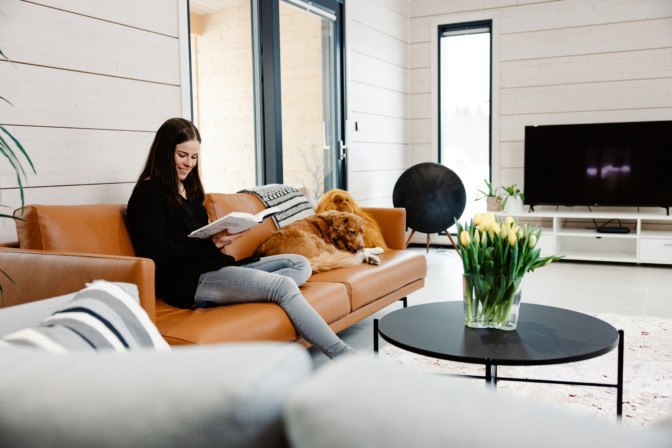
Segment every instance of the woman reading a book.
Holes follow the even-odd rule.
[[[354,353],[353,349],[339,338],[301,294],[299,287],[311,274],[311,267],[303,256],[290,254],[252,259],[237,260],[221,251],[245,233],[229,234],[226,230],[204,239],[187,237],[189,233],[207,224],[208,216],[203,204],[204,194],[197,163],[200,150],[200,134],[192,122],[181,118],[173,118],[166,121],[157,132],[143,170],[129,200],[127,211],[128,229],[137,255],[151,259],[155,262],[157,295],[172,305],[183,308],[209,307],[236,303],[273,302],[281,306],[300,335],[331,358]]]

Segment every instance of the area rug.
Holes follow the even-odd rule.
[[[612,314],[593,314],[597,317],[625,331],[623,423],[629,426],[645,426],[664,418],[672,418],[672,320]],[[612,388],[501,381],[497,386],[498,393],[520,395],[599,418],[616,419],[616,389]],[[499,377],[511,377],[615,384],[617,372],[617,349],[600,357],[580,362],[547,366],[498,366]],[[484,375],[483,365],[460,363],[435,359],[405,351],[383,342],[380,351],[380,357],[424,372],[453,374]],[[462,381],[480,381],[466,378]]]

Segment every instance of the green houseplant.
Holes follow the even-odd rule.
[[[493,186],[492,182],[487,179],[483,179],[486,187],[484,190],[477,190],[478,194],[475,200],[480,200],[485,199],[487,204],[487,211],[499,211],[501,207],[502,202],[502,198],[497,194],[497,188]]]
[[[24,193],[23,188],[26,175],[23,163],[27,163],[32,171],[35,172],[34,166],[30,158],[20,142],[4,126],[0,125],[0,153],[8,162],[15,173],[20,195],[21,207],[24,207]],[[0,61],[10,62],[10,61],[0,48]],[[0,218],[5,218],[14,219],[12,213],[0,213]],[[8,104],[13,106],[11,102],[0,95],[0,100]],[[0,267],[0,274],[11,281],[11,279]],[[3,289],[2,284],[0,281],[0,304],[1,301]]]
[[[522,211],[522,208],[524,199],[524,195],[521,191],[515,184],[509,186],[501,187],[504,193],[502,203],[502,209],[506,211],[517,212]]]

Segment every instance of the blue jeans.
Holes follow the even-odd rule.
[[[353,350],[339,338],[301,294],[299,288],[310,276],[312,272],[309,262],[304,256],[292,254],[263,257],[257,261],[241,266],[230,266],[202,274],[196,291],[195,300],[197,307],[207,307],[220,305],[263,302],[272,302],[278,304],[286,313],[297,332],[307,341],[331,358],[343,352],[349,352]]]

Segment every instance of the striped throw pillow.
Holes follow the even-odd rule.
[[[23,329],[7,335],[0,340],[0,347],[20,347],[41,349],[53,353],[66,353],[78,351],[112,350],[121,353],[139,349],[151,349],[159,351],[169,350],[169,346],[162,337],[149,317],[136,300],[117,284],[100,280],[87,284],[86,288],[78,292],[68,304],[45,319],[36,327]]]

